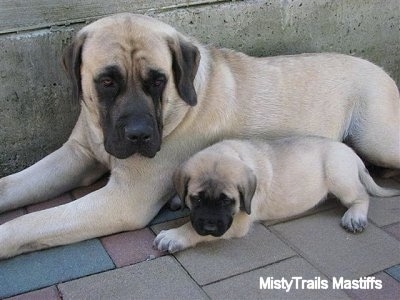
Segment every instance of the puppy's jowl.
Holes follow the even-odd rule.
[[[347,231],[360,232],[366,227],[369,201],[369,194],[384,197],[400,195],[400,191],[379,187],[372,179],[360,158],[346,145],[320,137],[290,137],[269,142],[238,140],[229,140],[218,143],[196,154],[181,166],[174,175],[174,183],[180,198],[190,209],[190,222],[178,228],[160,232],[153,243],[160,250],[173,252],[193,246],[200,242],[244,236],[253,222],[286,218],[300,214],[315,206],[330,193],[334,194],[348,209],[342,218],[341,224]]]

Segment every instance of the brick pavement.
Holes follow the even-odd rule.
[[[0,298],[23,299],[220,299],[400,299],[400,197],[384,198],[371,198],[369,225],[364,233],[354,235],[346,232],[338,225],[344,209],[336,201],[331,200],[302,217],[282,222],[271,222],[263,224],[256,224],[245,238],[206,244],[171,255],[152,249],[152,242],[156,233],[163,229],[174,227],[186,221],[187,211],[172,212],[164,208],[148,227],[141,230],[127,232],[18,256],[7,260],[0,261]],[[106,178],[89,187],[79,188],[54,199],[0,215],[0,223],[31,212],[72,201],[106,184]],[[292,287],[289,293],[278,289],[259,289],[260,278],[290,279],[295,276],[314,281],[327,280],[328,289],[298,288]],[[370,275],[382,281],[383,289],[333,289],[333,278],[356,279]],[[400,181],[380,180],[379,184],[400,188]]]

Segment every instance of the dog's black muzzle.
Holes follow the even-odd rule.
[[[122,122],[114,129],[112,133],[105,138],[105,148],[108,153],[120,159],[124,159],[136,153],[138,153],[146,157],[150,158],[154,157],[161,147],[161,134],[156,121],[148,117],[146,118],[131,118]]]

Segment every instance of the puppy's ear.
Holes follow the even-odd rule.
[[[257,187],[257,179],[254,173],[251,169],[246,166],[244,168],[244,173],[242,177],[242,182],[238,185],[238,189],[240,197],[240,209],[246,212],[249,216],[251,213],[251,202]]]
[[[63,65],[72,83],[73,94],[73,98],[79,101],[82,94],[81,77],[80,66],[81,68],[81,59],[82,49],[86,38],[87,37],[83,35],[76,38],[67,48],[64,52],[63,57]]]
[[[190,43],[179,39],[178,42],[172,40],[168,41],[169,46],[172,56],[172,66],[174,77],[174,82],[180,96],[185,102],[191,106],[195,106],[197,103],[197,95],[194,86],[194,80],[198,69],[200,58],[200,53],[197,47]]]
[[[173,181],[175,189],[180,199],[181,203],[181,210],[182,210],[186,207],[185,203],[185,199],[187,195],[188,191],[188,186],[190,178],[186,173],[183,168],[182,166],[175,170],[173,177]]]

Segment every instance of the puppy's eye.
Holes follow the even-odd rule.
[[[231,205],[234,201],[234,200],[230,198],[226,195],[222,193],[219,198],[220,201],[222,205],[226,206]]]
[[[101,82],[102,86],[106,88],[113,87],[115,84],[113,80],[114,79],[109,78],[105,78],[101,80]]]
[[[190,199],[193,205],[200,205],[201,201],[201,198],[197,196],[191,196]]]
[[[232,204],[233,202],[233,200],[229,198],[227,198],[223,200],[223,205],[227,206]]]

